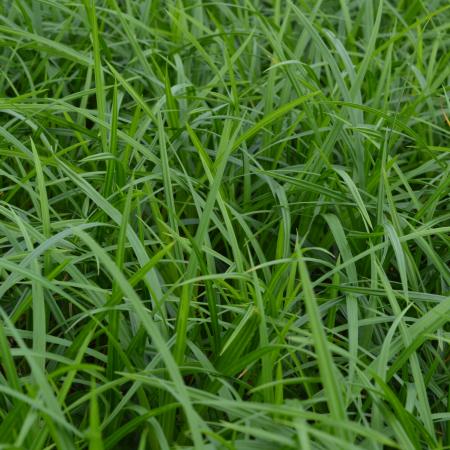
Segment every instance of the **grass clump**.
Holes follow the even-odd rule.
[[[450,449],[449,346],[449,230],[450,5],[445,1],[256,0],[238,1],[5,0],[0,7],[0,281],[0,448],[5,449],[287,449]]]

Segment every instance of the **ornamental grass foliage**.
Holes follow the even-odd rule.
[[[450,3],[444,0],[2,0],[0,10],[0,450],[216,449],[389,450],[450,449],[450,348],[450,235]]]

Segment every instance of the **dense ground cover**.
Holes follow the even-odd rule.
[[[0,6],[0,443],[2,449],[294,449],[450,449],[449,253],[450,115],[450,6],[447,0],[321,0],[219,1],[177,0],[4,0]]]

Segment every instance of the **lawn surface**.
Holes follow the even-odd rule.
[[[450,3],[446,0],[94,0],[2,0],[0,12],[0,450],[212,449],[391,450],[450,449],[450,205]]]

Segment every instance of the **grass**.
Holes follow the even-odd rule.
[[[0,8],[0,450],[212,449],[389,450],[450,449],[450,238],[450,100],[450,6],[447,1],[259,0],[228,1],[154,0],[5,0]]]

